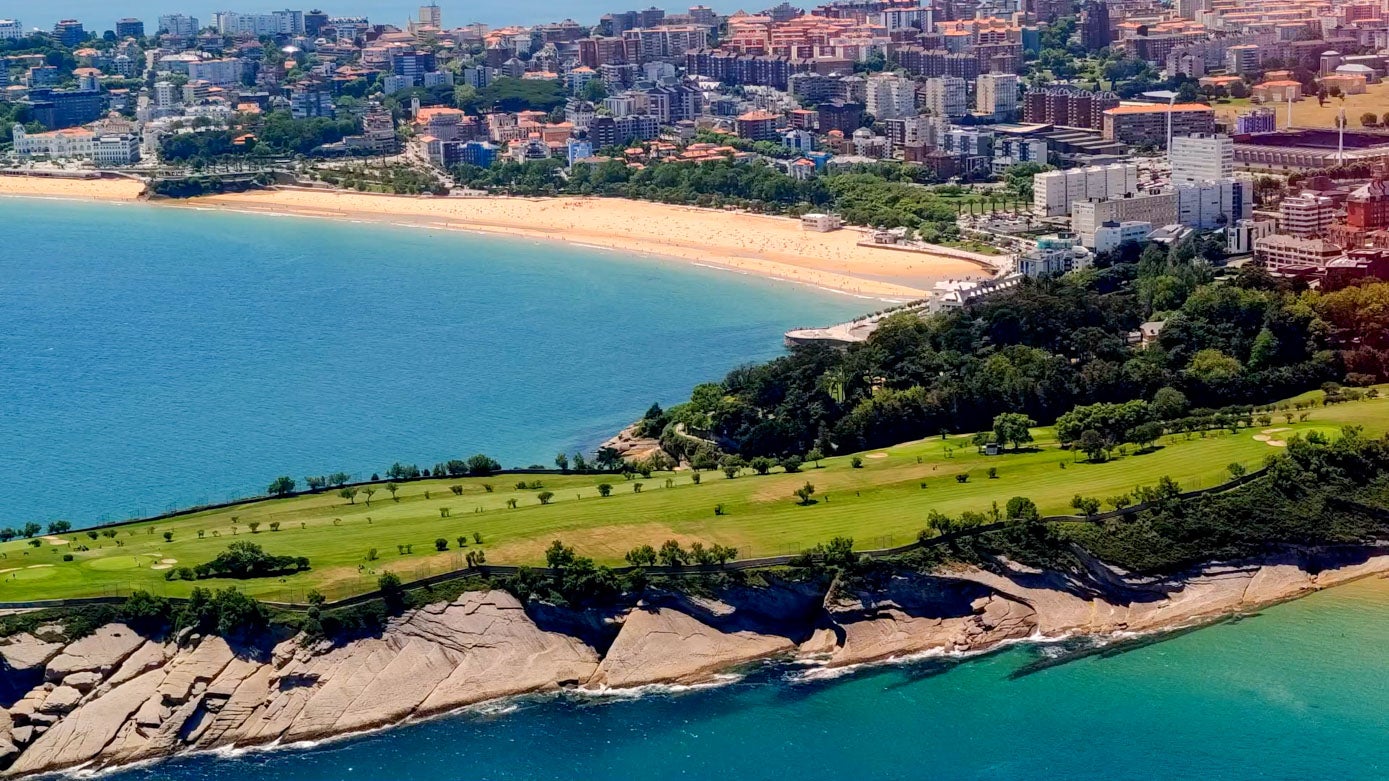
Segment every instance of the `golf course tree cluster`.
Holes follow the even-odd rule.
[[[8,542],[17,538],[35,538],[43,531],[43,527],[39,523],[30,521],[19,527],[6,527],[0,528],[0,542]]]
[[[287,556],[268,554],[259,545],[249,542],[234,542],[213,559],[190,568],[185,567],[169,570],[169,579],[181,579],[230,578],[245,579],[286,575],[308,570],[310,566],[309,559],[302,556]]]
[[[660,437],[665,449],[699,467],[710,467],[728,453],[747,459],[851,452],[939,434],[993,431],[994,441],[1017,448],[1026,444],[1030,423],[1063,422],[1063,442],[1078,443],[1088,430],[1097,451],[1106,443],[1151,444],[1172,421],[1265,404],[1332,383],[1347,387],[1364,386],[1389,377],[1389,283],[1364,284],[1329,293],[1298,289],[1256,270],[1244,270],[1232,279],[1213,284],[1210,268],[1196,258],[1191,241],[1168,250],[1152,245],[1130,262],[1055,278],[1025,280],[1016,288],[966,308],[925,316],[909,312],[886,318],[868,340],[843,350],[817,345],[796,346],[783,358],[733,369],[722,382],[697,385],[687,403],[648,412],[642,423],[643,434]],[[1131,336],[1142,322],[1163,321],[1159,339],[1145,346]]]

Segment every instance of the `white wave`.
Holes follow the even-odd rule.
[[[712,676],[708,681],[690,684],[656,683],[630,687],[614,687],[604,686],[593,688],[583,688],[567,690],[566,694],[573,696],[600,699],[632,700],[654,695],[669,695],[722,687],[743,680],[746,676],[739,674],[725,673]]]

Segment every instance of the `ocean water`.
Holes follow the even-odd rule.
[[[132,17],[144,20],[147,33],[154,33],[159,15],[181,13],[195,16],[204,27],[211,24],[214,12],[228,10],[255,13],[286,7],[284,3],[244,0],[234,3],[210,3],[206,0],[123,0],[115,5],[101,0],[65,0],[40,6],[21,0],[0,0],[0,18],[17,18],[28,28],[49,29],[58,19],[75,18],[83,22],[86,29],[97,33],[114,28],[117,18]],[[648,8],[654,5],[672,13],[684,13],[690,6],[703,5],[725,14],[745,8],[751,12],[774,6],[776,2],[743,6],[729,0],[706,0],[684,4],[672,4],[642,0],[574,0],[561,4],[548,0],[512,0],[506,3],[453,2],[440,0],[443,24],[448,28],[479,22],[495,27],[510,25],[534,25],[570,18],[584,25],[596,25],[603,14]],[[317,6],[332,16],[366,16],[373,23],[392,24],[404,30],[408,21],[417,17],[419,7],[429,0],[324,0],[316,4],[289,4],[291,8],[306,11]]]
[[[1076,655],[1076,643],[1024,646],[969,660],[936,660],[865,669],[835,679],[805,682],[802,669],[760,668],[735,684],[680,693],[649,693],[639,698],[551,698],[483,709],[302,749],[286,748],[224,756],[194,756],[114,774],[110,781],[394,781],[625,779],[670,780],[727,777],[763,781],[839,778],[873,781],[935,780],[966,781],[1123,781],[1377,779],[1389,778],[1389,591],[1384,580],[1358,582],[1235,621],[1142,643],[1111,646],[1108,654]]]
[[[426,465],[484,451],[508,466],[551,463],[556,452],[592,447],[643,412],[651,402],[676,403],[697,383],[718,378],[739,363],[778,356],[784,329],[860,315],[880,302],[673,261],[462,233],[129,205],[0,198],[0,482],[11,487],[0,511],[0,525],[65,518],[81,525],[262,492],[272,478],[345,471],[362,479],[398,460]]]

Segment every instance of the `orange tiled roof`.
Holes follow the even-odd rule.
[[[1167,105],[1137,105],[1121,106],[1106,110],[1104,114],[1125,115],[1151,113],[1165,113],[1169,110]],[[1212,107],[1204,104],[1189,103],[1172,105],[1172,110],[1180,112],[1205,111],[1213,111]]]

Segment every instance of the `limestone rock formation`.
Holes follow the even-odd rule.
[[[145,638],[115,623],[63,647],[24,635],[0,647],[9,680],[28,680],[0,705],[0,775],[11,777],[82,766],[99,768],[196,749],[314,739],[376,727],[501,697],[573,686],[627,687],[659,682],[693,682],[750,661],[788,654],[812,655],[831,665],[849,665],[925,653],[986,650],[1006,640],[1071,632],[1104,633],[1153,630],[1263,605],[1389,568],[1389,553],[1363,550],[1298,552],[1259,561],[1216,564],[1164,579],[1135,577],[1087,559],[1077,573],[1044,572],[1002,560],[929,574],[894,574],[832,585],[815,581],[726,588],[713,597],[657,592],[630,610],[588,615],[557,606],[527,608],[505,591],[474,592],[393,618],[379,635],[335,644],[286,640],[273,647],[236,647],[221,638],[184,633],[173,641]]]

